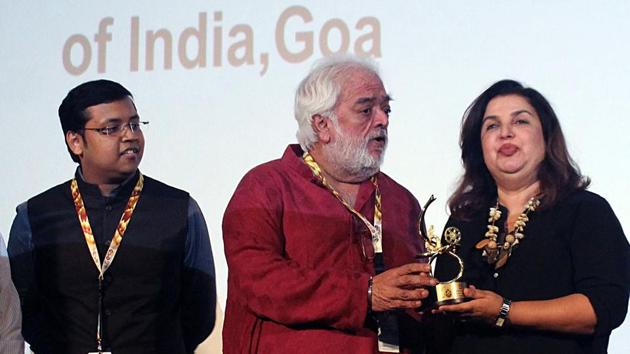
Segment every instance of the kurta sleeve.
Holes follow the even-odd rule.
[[[0,353],[20,353],[24,351],[24,341],[21,334],[21,316],[20,303],[18,295],[11,279],[10,267],[5,245],[2,235],[0,235]]]
[[[211,333],[215,323],[216,299],[216,282],[212,251],[207,226],[202,213],[196,201],[190,197],[188,212],[188,229],[185,247],[184,270],[182,292],[182,307],[181,305],[183,333],[187,353],[192,353],[197,346]]]
[[[363,327],[367,313],[367,291],[369,274],[330,267],[307,266],[287,256],[285,249],[285,232],[290,232],[298,240],[300,232],[308,232],[313,225],[303,225],[303,230],[287,229],[283,222],[290,212],[283,204],[283,180],[275,179],[273,173],[265,174],[249,172],[239,184],[226,210],[223,221],[223,234],[226,258],[229,270],[229,281],[235,291],[229,295],[258,317],[269,319],[287,326],[315,326],[351,330]],[[319,245],[304,243],[303,253]],[[321,237],[327,237],[324,232]]]
[[[47,324],[42,315],[39,296],[36,279],[35,266],[35,251],[32,239],[32,235],[28,213],[28,206],[26,202],[17,207],[17,214],[12,225],[7,249],[10,261],[12,278],[20,298],[22,314],[22,334],[24,338],[30,345],[33,351],[44,350],[49,347],[49,332],[47,328]]]
[[[618,220],[609,204],[603,198],[589,193],[589,197],[582,200],[577,210],[572,227],[570,238],[571,251],[574,262],[574,281],[576,292],[581,293],[588,297],[595,311],[597,318],[596,335],[607,335],[622,323],[627,311],[630,286],[630,247]]]

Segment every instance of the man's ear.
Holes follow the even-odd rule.
[[[317,114],[312,117],[311,124],[313,130],[317,136],[319,142],[326,143],[330,142],[331,136],[331,122],[330,118],[324,116],[319,114]]]
[[[82,157],[83,152],[85,143],[84,141],[84,137],[80,134],[76,132],[72,131],[68,131],[65,136],[66,142],[68,147],[72,153],[80,157]]]

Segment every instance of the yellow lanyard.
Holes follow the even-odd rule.
[[[112,263],[116,254],[140,196],[143,186],[144,179],[141,173],[125,208],[105,256],[102,265],[100,259],[93,234],[82,197],[79,190],[77,180],[73,179],[71,183],[71,190],[76,212],[90,253],[99,273],[98,279],[99,281],[99,297],[97,327],[97,333],[96,337],[98,349],[100,353],[102,349],[101,311],[102,313],[102,282],[106,271]]]
[[[376,176],[372,177],[371,180],[375,187],[375,198],[374,225],[363,215],[355,209],[342,198],[338,191],[335,190],[333,186],[329,184],[321,172],[321,168],[309,153],[305,152],[302,157],[304,161],[314,174],[321,182],[350,212],[358,217],[366,226],[370,232],[372,237],[372,241],[375,253],[382,253],[382,221],[381,200],[381,196]]]
[[[321,168],[309,153],[305,152],[303,155],[303,159],[312,172],[320,181],[350,212],[358,217],[364,223],[371,233],[373,246],[376,257],[375,256],[376,269],[377,273],[382,272],[384,268],[382,257],[382,220],[381,195],[379,190],[376,176],[372,177],[371,180],[375,187],[375,199],[374,224],[370,223],[368,219],[356,210],[342,198],[340,194],[327,181],[321,172]],[[398,353],[400,352],[397,344],[389,344],[384,342],[383,336],[389,336],[393,335],[398,338],[398,328],[395,316],[390,318],[383,328],[383,314],[377,316],[378,328],[378,343],[379,351],[385,352]]]
[[[94,262],[99,272],[99,278],[102,279],[105,272],[112,263],[115,256],[139,198],[143,187],[143,177],[141,173],[139,178],[129,199],[120,220],[103,261],[102,266],[91,227],[88,218],[87,214],[78,186],[76,179],[73,179],[71,186],[72,195],[75,207],[83,232],[86,242]]]

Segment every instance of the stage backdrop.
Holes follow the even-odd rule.
[[[8,236],[15,206],[33,195],[70,178],[76,165],[68,157],[56,112],[62,98],[73,86],[88,80],[107,78],[119,81],[134,93],[141,118],[151,122],[146,131],[146,152],[141,168],[144,173],[191,192],[202,208],[211,231],[221,310],[225,306],[227,270],[223,253],[220,218],[240,178],[255,165],[280,157],[286,145],[295,141],[296,124],[292,113],[294,89],[317,59],[340,51],[370,56],[377,60],[387,89],[394,98],[390,123],[390,143],[383,169],[409,189],[422,203],[433,193],[439,199],[427,217],[440,230],[447,218],[445,203],[461,171],[458,142],[461,114],[473,99],[493,82],[505,78],[517,79],[540,90],[551,101],[559,116],[572,154],[585,174],[593,178],[591,189],[608,199],[626,229],[630,219],[629,115],[630,109],[630,4],[625,1],[363,1],[146,1],[36,1],[3,0],[0,4],[0,140],[3,189],[0,193],[0,231]],[[626,324],[612,334],[610,353],[630,353],[630,324]],[[218,327],[211,342],[199,352],[217,352],[220,345]]]

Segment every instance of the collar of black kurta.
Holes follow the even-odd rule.
[[[129,197],[140,175],[140,171],[138,170],[131,176],[117,187],[112,190],[112,194],[108,196],[103,196],[97,184],[91,184],[85,181],[79,166],[75,172],[75,177],[77,181],[81,195],[85,198],[95,199],[107,199],[115,202],[119,200],[122,200],[126,201]]]

